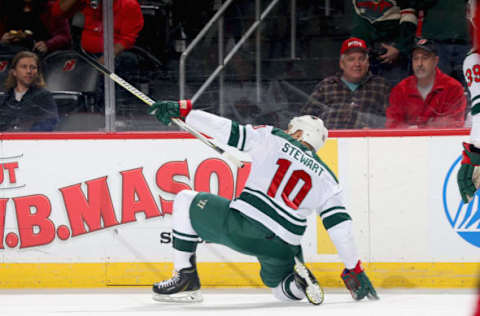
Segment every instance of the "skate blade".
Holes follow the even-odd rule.
[[[184,303],[198,303],[203,301],[203,297],[200,291],[184,291],[186,292],[181,292],[173,294],[167,295],[154,293],[152,297],[155,301],[163,302]]]
[[[372,293],[368,293],[367,296],[368,299],[371,300],[378,300],[381,299],[377,296],[379,295],[373,295]]]
[[[323,303],[325,295],[323,288],[317,283],[313,283],[309,275],[307,268],[295,257],[295,261],[296,263],[294,267],[295,271],[307,282],[306,293],[307,298],[309,302],[315,305],[319,305]]]
[[[315,305],[319,305],[323,303],[324,299],[324,291],[318,284],[315,284],[307,286],[306,291],[306,295],[309,302]]]

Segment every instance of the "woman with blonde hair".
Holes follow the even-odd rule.
[[[52,131],[55,127],[58,121],[58,114],[56,104],[50,92],[45,87],[45,82],[39,68],[39,57],[34,53],[27,51],[21,51],[14,56],[11,63],[8,76],[5,83],[6,91],[6,96],[0,107],[0,131]]]

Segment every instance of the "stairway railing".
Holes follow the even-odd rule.
[[[186,73],[186,60],[192,51],[205,36],[214,23],[218,22],[218,64],[216,68],[190,99],[195,103],[198,99],[216,78],[219,77],[219,114],[224,115],[225,108],[224,103],[224,81],[223,70],[237,52],[251,35],[256,31],[256,94],[257,102],[260,103],[261,97],[261,40],[259,27],[264,20],[280,0],[272,0],[263,12],[260,13],[260,0],[255,0],[255,21],[248,29],[234,46],[225,58],[224,56],[223,21],[224,14],[230,5],[235,0],[226,0],[216,13],[197,35],[180,56],[179,69],[179,93],[180,99],[185,99]],[[295,59],[295,8],[296,0],[291,0],[291,4],[292,12],[291,17],[292,21],[291,25],[292,29],[291,33],[292,41],[291,57]]]

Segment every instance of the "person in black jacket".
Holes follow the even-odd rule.
[[[350,36],[364,40],[369,48],[370,67],[373,74],[381,76],[388,80],[391,86],[395,86],[399,82],[408,75],[409,71],[408,65],[410,52],[414,44],[415,34],[417,27],[417,13],[415,10],[417,0],[391,0],[387,1],[365,0],[352,0],[354,12],[352,22]]]
[[[39,68],[39,57],[34,53],[27,51],[21,51],[15,55],[11,63],[11,67],[5,85],[7,93],[5,98],[0,106],[0,131],[53,131],[59,119],[56,104],[50,92],[44,88],[45,82]]]

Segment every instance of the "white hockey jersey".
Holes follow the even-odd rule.
[[[472,50],[467,56],[464,61],[463,66],[463,71],[465,78],[470,94],[471,104],[471,108],[470,113],[472,117],[472,126],[470,135],[471,137],[471,142],[475,147],[480,148],[480,54],[476,50]]]
[[[249,153],[252,159],[251,170],[244,189],[239,197],[231,202],[230,207],[239,211],[261,223],[286,242],[295,245],[299,245],[307,225],[307,217],[314,211],[320,215],[324,225],[327,230],[345,221],[351,220],[350,215],[346,211],[342,189],[335,176],[316,154],[311,152],[308,148],[282,131],[271,126],[261,126],[255,127],[250,125],[242,126],[233,121],[198,110],[192,110],[186,119],[186,123],[221,142]]]

